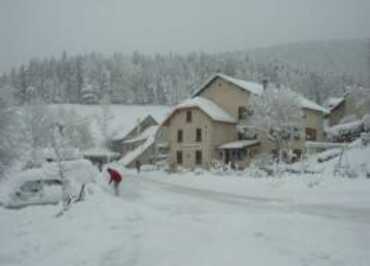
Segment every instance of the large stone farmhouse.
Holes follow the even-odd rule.
[[[261,95],[268,85],[236,79],[222,74],[216,74],[206,81],[203,86],[193,94],[191,98],[177,105],[164,121],[163,126],[167,129],[169,149],[168,159],[170,166],[175,167],[193,168],[197,167],[210,168],[214,163],[219,162],[227,164],[231,162],[241,168],[246,167],[254,156],[263,152],[274,152],[274,146],[264,137],[259,135],[254,138],[245,139],[238,130],[238,125],[244,122],[243,114],[249,109],[248,102],[252,95]],[[327,110],[319,105],[299,95],[299,100],[304,114],[305,124],[305,130],[297,137],[293,146],[297,157],[301,155],[306,141],[321,141],[325,140],[323,128],[324,120]]]

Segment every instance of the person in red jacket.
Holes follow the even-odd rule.
[[[121,175],[118,171],[111,168],[108,168],[107,170],[110,175],[109,185],[110,184],[113,182],[114,186],[115,195],[119,196],[119,185],[122,180],[122,176]]]

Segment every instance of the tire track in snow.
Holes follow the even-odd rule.
[[[348,220],[363,223],[370,224],[370,208],[356,208],[337,205],[321,204],[295,204],[283,199],[259,197],[253,196],[241,195],[198,188],[193,188],[156,180],[146,177],[140,177],[141,180],[145,181],[148,189],[153,189],[153,185],[155,185],[157,189],[164,190],[173,193],[195,197],[215,202],[246,208],[262,208],[277,211],[281,211],[289,213],[294,212],[313,216],[317,216],[330,219],[335,219]]]

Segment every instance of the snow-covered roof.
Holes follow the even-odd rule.
[[[118,161],[125,166],[127,166],[135,160],[142,154],[153,144],[154,144],[155,140],[154,136],[150,136],[145,142],[134,149],[135,150],[130,151],[123,156],[121,160]]]
[[[231,123],[235,123],[237,122],[229,113],[225,111],[215,103],[212,101],[202,97],[196,97],[194,98],[188,99],[174,107],[173,111],[171,112],[165,121],[167,121],[172,115],[175,111],[187,108],[198,108],[205,112],[209,117],[215,121],[222,122]]]
[[[130,143],[138,142],[139,141],[143,141],[147,139],[148,137],[153,136],[155,135],[159,128],[159,126],[151,126],[147,128],[141,133],[137,136],[124,141],[123,143],[125,144]]]
[[[218,147],[218,149],[239,149],[256,145],[260,143],[258,140],[239,140],[241,141],[236,141],[228,143],[223,144]]]
[[[254,94],[258,95],[262,94],[263,90],[263,85],[259,83],[252,81],[247,81],[231,77],[221,73],[217,73],[207,80],[200,88],[200,89],[195,92],[192,97],[194,97],[199,96],[202,91],[207,88],[207,87],[214,79],[219,78],[229,82],[244,90]]]
[[[87,157],[110,157],[114,158],[115,157],[119,157],[120,155],[121,154],[112,151],[104,147],[95,147],[90,149],[89,149],[83,152],[83,155]]]
[[[344,97],[332,97],[330,98],[326,101],[325,106],[331,111],[341,104],[344,100]]]
[[[155,117],[150,114],[145,114],[143,115],[138,117],[136,116],[136,121],[132,121],[132,122],[129,127],[123,128],[118,131],[112,136],[112,140],[115,141],[120,141],[124,139],[133,131],[141,125],[141,124],[149,119],[153,119],[157,124],[162,123],[162,122],[165,117],[166,116],[159,117]],[[135,115],[133,115],[134,116],[135,118]]]
[[[320,112],[327,114],[329,113],[329,110],[328,110],[322,106],[312,101],[297,93],[298,99],[300,102],[302,108],[308,109]]]
[[[220,78],[229,82],[246,91],[251,93],[255,95],[260,95],[263,93],[264,89],[263,85],[257,82],[253,81],[247,81],[231,77],[224,74],[218,73],[213,76],[209,79],[202,85],[200,89],[195,92],[192,97],[199,96],[208,86],[215,78]],[[285,90],[289,90],[295,93],[300,103],[302,108],[304,108],[325,113],[330,113],[327,109],[312,101],[306,98],[300,94],[288,88],[282,88]],[[272,89],[271,87],[267,89]]]
[[[306,109],[312,110],[320,112],[327,114],[329,113],[329,110],[324,107],[305,97],[304,96],[288,87],[282,87],[278,88],[271,86],[267,89],[276,89],[282,92],[283,93],[289,93],[294,97],[296,98],[298,104],[300,104],[301,108]]]

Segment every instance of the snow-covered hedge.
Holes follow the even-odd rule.
[[[358,120],[356,121],[337,125],[330,128],[326,130],[327,136],[328,136],[328,140],[334,142],[350,142],[360,137],[361,133],[364,132],[364,124],[362,120]]]

